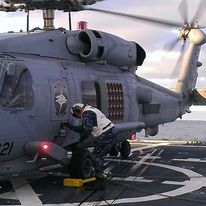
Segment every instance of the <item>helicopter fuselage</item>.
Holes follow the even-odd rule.
[[[115,123],[118,131],[118,141],[122,142],[129,138],[132,134],[139,130],[149,128],[153,129],[151,135],[155,133],[159,124],[173,121],[182,115],[181,95],[146,80],[134,74],[129,68],[136,67],[127,60],[118,60],[118,56],[113,59],[105,56],[105,60],[85,60],[74,54],[68,49],[68,39],[71,35],[70,32],[52,31],[24,35],[17,37],[11,37],[0,40],[0,50],[1,54],[0,59],[0,137],[0,175],[27,173],[52,162],[46,160],[42,154],[38,156],[38,150],[30,155],[27,146],[30,142],[50,142],[63,148],[70,150],[70,146],[79,141],[79,134],[68,130],[66,135],[61,135],[61,125],[70,121],[74,124],[80,124],[77,120],[70,115],[70,109],[74,103],[80,102],[93,105],[97,107],[105,113],[107,117]],[[116,66],[119,64],[123,64],[128,61],[129,66]],[[110,65],[106,60],[113,61]],[[53,163],[58,160],[52,159]],[[73,31],[72,35],[77,33]]]

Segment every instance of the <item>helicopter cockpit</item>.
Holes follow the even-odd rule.
[[[34,96],[32,86],[32,81],[31,76],[29,71],[24,64],[15,62],[9,62],[5,65],[5,60],[1,60],[0,69],[0,105],[3,109],[14,108],[28,108],[32,107],[34,99]]]

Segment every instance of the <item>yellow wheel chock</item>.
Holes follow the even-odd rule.
[[[65,178],[63,182],[64,187],[65,186],[72,187],[82,187],[84,183],[88,183],[96,180],[96,178],[94,177],[86,179],[85,180],[81,179],[69,178]]]

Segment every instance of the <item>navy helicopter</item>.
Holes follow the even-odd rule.
[[[43,10],[44,22],[44,29],[39,31],[36,29],[19,34],[9,34],[0,39],[0,158],[0,179],[5,179],[15,176],[25,176],[35,171],[42,172],[44,167],[58,163],[68,169],[73,177],[88,178],[92,173],[92,164],[88,150],[78,150],[76,146],[80,140],[80,135],[67,128],[67,123],[77,121],[70,115],[70,110],[73,104],[79,102],[96,106],[113,121],[117,129],[117,143],[111,150],[110,155],[117,155],[119,151],[123,157],[127,157],[131,149],[127,140],[133,134],[144,129],[148,135],[153,136],[158,133],[158,125],[174,121],[189,111],[190,105],[205,105],[205,99],[195,87],[197,78],[197,69],[202,65],[198,60],[201,47],[206,41],[205,34],[194,21],[203,13],[198,11],[190,23],[185,15],[183,24],[156,19],[94,9],[84,6],[98,2],[93,0],[76,1],[72,0],[62,1],[49,0],[45,1],[41,0],[12,0],[3,2],[0,10],[9,12],[23,9],[28,12],[37,9]],[[145,51],[139,44],[125,40],[119,37],[105,32],[87,29],[74,31],[63,29],[55,29],[53,25],[54,10],[73,11],[85,10],[86,9],[141,20],[147,22],[178,27],[180,32],[178,40],[182,40],[183,44],[189,40],[189,47],[183,61],[175,92],[140,77],[135,74],[137,67],[142,65],[146,55]]]

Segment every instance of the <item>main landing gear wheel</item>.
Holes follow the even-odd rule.
[[[109,153],[110,156],[118,156],[119,151],[121,155],[121,157],[125,158],[129,157],[131,150],[131,146],[129,142],[127,141],[123,141],[125,142],[117,143],[111,148],[111,149]]]
[[[119,147],[118,144],[115,144],[111,149],[109,153],[110,156],[116,156],[114,157],[118,156],[119,151]]]
[[[125,141],[121,143],[120,149],[120,153],[123,158],[125,158],[129,157],[131,150],[131,146],[129,142],[127,141]]]
[[[70,167],[70,176],[73,178],[87,179],[88,178],[92,176],[93,176],[94,170],[93,171],[92,161],[90,153],[87,149],[78,149],[80,150],[73,151],[72,154],[71,162]]]

